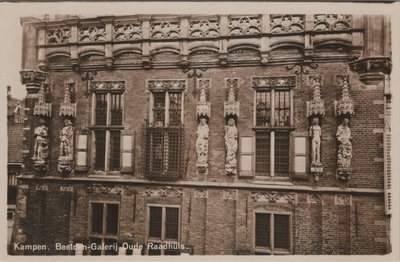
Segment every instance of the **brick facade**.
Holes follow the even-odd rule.
[[[354,16],[345,31],[325,34],[310,26],[312,15],[303,16],[302,29],[283,35],[268,32],[273,16],[257,15],[259,34],[235,37],[227,20],[235,17],[223,16],[219,18],[221,39],[214,41],[204,37],[198,43],[191,38],[187,17],[171,17],[170,21],[180,21],[180,36],[175,39],[154,40],[148,19],[132,17],[132,25],[141,24],[141,37],[150,41],[131,40],[119,44],[112,28],[118,28],[118,18],[67,18],[64,23],[71,26],[70,42],[60,45],[49,42],[48,34],[58,21],[36,21],[31,18],[21,19],[24,29],[23,70],[46,75],[45,103],[51,103],[51,116],[46,118],[49,134],[48,170],[36,171],[31,160],[33,149],[33,131],[39,124],[39,117],[32,112],[38,100],[38,90],[44,80],[39,77],[22,81],[27,87],[25,133],[25,172],[19,182],[26,187],[19,190],[19,197],[26,200],[26,206],[20,203],[17,208],[27,215],[18,217],[14,230],[16,243],[43,244],[52,249],[34,252],[14,250],[15,254],[40,255],[72,255],[73,251],[55,251],[54,244],[88,243],[90,236],[90,206],[92,202],[119,203],[118,242],[146,244],[149,240],[149,205],[179,207],[179,242],[192,249],[193,255],[215,255],[254,254],[259,252],[255,245],[255,213],[260,212],[289,215],[288,254],[387,254],[391,248],[387,238],[389,216],[385,206],[388,179],[387,152],[388,142],[383,139],[389,133],[385,124],[388,120],[387,106],[390,96],[384,76],[390,74],[390,60],[386,41],[390,36],[384,27],[372,29],[380,33],[373,37],[364,33],[371,30],[363,21],[389,23],[388,17]],[[285,179],[261,178],[253,170],[245,175],[240,165],[241,137],[251,137],[254,146],[255,89],[252,83],[254,77],[296,77],[292,92],[292,101],[289,151],[290,175]],[[182,177],[176,180],[149,179],[146,174],[145,126],[150,117],[151,99],[148,83],[150,79],[171,79],[186,80],[183,95],[183,168]],[[94,157],[93,97],[84,72],[92,72],[92,83],[104,81],[124,81],[122,135],[128,134],[133,136],[131,171],[126,172],[94,172]],[[342,119],[335,115],[335,102],[342,98],[342,88],[338,76],[348,75],[351,98],[354,102],[354,113],[350,121],[352,136],[352,172],[347,182],[337,179],[337,149],[336,130]],[[311,153],[306,102],[313,98],[310,76],[321,76],[321,96],[325,104],[325,115],[321,121],[322,133],[321,160],[324,172],[316,182],[309,167]],[[241,102],[237,125],[239,140],[237,175],[225,175],[225,125],[224,102],[227,98],[226,79],[238,78],[237,101]],[[60,174],[58,168],[60,132],[64,126],[63,118],[59,117],[67,83],[75,83],[72,92],[76,105],[74,158],[75,165],[70,175]],[[210,102],[208,168],[205,173],[200,172],[196,164],[196,133],[198,122],[196,111],[199,94],[194,95],[196,79],[211,79],[208,96]],[[104,43],[81,43],[76,31],[85,21],[100,27],[99,20],[105,21]],[[306,152],[307,170],[302,178],[295,175],[295,137],[306,137],[307,145]],[[87,168],[77,169],[78,153],[78,137],[88,133]],[[374,46],[382,47],[382,53],[372,55],[382,60],[374,69],[363,67],[364,60],[372,56],[368,50]],[[186,71],[197,67],[203,69],[200,76],[195,79]],[[295,65],[311,68],[309,73],[301,73],[288,67]],[[37,55],[30,52],[36,45],[39,51]],[[310,58],[319,65],[312,69]],[[218,51],[207,51],[213,45]],[[252,160],[253,165],[255,153],[253,145]],[[300,49],[293,41],[303,44]],[[196,45],[202,52],[196,53]]]

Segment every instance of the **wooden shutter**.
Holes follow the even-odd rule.
[[[391,173],[391,157],[390,153],[391,147],[391,135],[389,132],[385,132],[384,135],[384,186],[385,208],[385,212],[387,215],[391,214],[392,200]]]
[[[132,172],[133,168],[133,157],[134,139],[134,135],[131,133],[123,133],[122,135],[121,156],[121,172],[126,172],[124,173]]]
[[[76,167],[76,171],[87,171],[88,169],[88,147],[89,137],[87,132],[86,131],[82,131],[79,133],[77,133],[77,137],[76,142],[77,140],[76,147],[76,161],[75,163]]]
[[[291,139],[291,148],[292,148],[291,152],[292,158],[291,156],[291,161],[292,179],[307,179],[307,172],[309,168],[309,156],[308,158],[309,150],[309,137],[307,136],[307,132],[292,132]]]
[[[240,139],[240,154],[239,163],[240,169],[239,176],[242,177],[252,177],[254,173],[254,167],[253,163],[254,163],[253,159],[254,153],[254,149],[253,136],[242,136],[238,139]]]

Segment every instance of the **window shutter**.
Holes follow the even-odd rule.
[[[392,201],[391,197],[392,193],[391,180],[391,157],[390,153],[391,149],[391,134],[387,130],[384,135],[384,186],[385,208],[385,212],[387,215],[391,214]]]
[[[77,147],[76,154],[76,171],[87,171],[88,169],[88,141],[88,135],[86,131],[82,131],[82,132],[77,134],[77,137],[76,142],[77,140],[76,149]]]
[[[126,133],[122,135],[121,158],[122,158],[121,165],[121,172],[126,172],[124,173],[132,172],[133,168],[133,157],[134,139],[134,135],[132,134]]]
[[[307,174],[309,162],[309,157],[308,159],[309,151],[309,139],[306,132],[292,132],[291,138],[291,142],[292,148],[291,152],[292,156],[291,159],[292,179],[307,179]]]
[[[253,158],[254,153],[253,136],[241,136],[240,139],[240,174],[239,172],[240,177],[252,177],[254,173]]]

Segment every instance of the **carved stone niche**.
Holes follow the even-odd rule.
[[[203,174],[207,172],[208,168],[208,151],[209,143],[208,145],[209,137],[209,128],[208,124],[210,116],[209,90],[211,86],[211,79],[207,78],[202,78],[197,80],[197,84],[199,89],[199,99],[197,103],[197,112],[198,128],[196,133],[197,137],[196,142],[196,148],[197,160],[196,165],[199,173]]]
[[[339,83],[342,87],[342,97],[339,101],[335,101],[335,114],[339,123],[340,123],[337,129],[336,136],[338,142],[337,163],[337,178],[342,181],[347,181],[352,172],[351,164],[352,152],[352,142],[351,131],[349,125],[351,117],[354,115],[354,107],[353,100],[350,98],[348,76],[346,75],[338,75]]]
[[[325,113],[324,100],[321,99],[320,86],[321,88],[321,76],[309,76],[309,82],[312,89],[313,87],[313,97],[311,101],[306,101],[307,111],[307,115],[309,122],[310,126],[309,131],[309,135],[311,139],[311,172],[314,178],[314,181],[318,181],[323,172],[323,165],[321,162],[321,152],[322,132],[321,123]]]
[[[39,90],[38,101],[35,103],[33,115],[38,118],[38,125],[34,131],[34,142],[33,155],[32,157],[34,169],[38,171],[48,171],[49,142],[49,138],[48,123],[47,119],[51,116],[51,103],[47,103],[45,100],[45,89],[48,90],[49,86],[43,83]]]
[[[229,78],[225,79],[227,98],[224,104],[224,112],[226,125],[225,128],[225,146],[226,150],[225,171],[226,175],[237,175],[237,161],[238,139],[238,131],[236,126],[239,115],[240,109],[240,104],[237,100],[238,88],[238,78]]]
[[[73,159],[74,145],[74,128],[73,121],[76,115],[76,103],[71,103],[71,91],[74,91],[75,83],[71,82],[67,82],[65,86],[64,93],[64,100],[61,104],[60,109],[60,116],[64,121],[64,126],[60,132],[60,144],[59,148],[58,169],[61,175],[66,175],[72,172],[74,163]]]

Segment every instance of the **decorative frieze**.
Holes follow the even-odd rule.
[[[45,85],[44,84],[39,88],[38,100],[35,104],[34,109],[34,114],[35,116],[44,117],[50,117],[51,115],[51,103],[49,103],[45,102],[45,93],[44,89]]]
[[[115,42],[116,41],[131,40],[142,39],[142,28],[140,24],[136,23],[129,23],[131,24],[115,25],[114,26],[114,34],[113,38]]]
[[[354,114],[354,106],[353,101],[350,97],[349,88],[350,90],[348,79],[349,79],[348,75],[340,75],[336,77],[338,77],[339,83],[342,87],[342,97],[339,101],[335,101],[335,112],[336,116],[349,115],[351,115],[350,116]]]
[[[352,15],[342,14],[317,14],[315,15],[314,16],[314,30],[317,31],[338,30],[342,30],[351,28]]]
[[[154,39],[170,39],[179,38],[180,36],[180,23],[178,22],[155,22],[151,24],[151,38]]]
[[[125,81],[118,80],[116,81],[91,81],[90,84],[90,89],[93,91],[102,91],[100,90],[109,91],[123,91],[125,88]]]
[[[296,84],[296,77],[294,76],[280,76],[278,77],[253,77],[252,80],[252,84],[254,88],[263,88],[282,87],[294,87]]]
[[[43,183],[39,184],[38,183],[35,187],[35,190],[38,191],[48,191],[48,185]]]
[[[73,192],[74,190],[73,186],[69,184],[64,184],[66,185],[61,185],[60,187],[60,191],[63,192]]]
[[[59,29],[49,30],[48,29],[46,36],[46,40],[47,44],[53,45],[56,44],[62,44],[69,43],[71,39],[71,29],[69,28],[57,28]]]
[[[238,190],[231,189],[227,189],[223,191],[223,199],[230,200],[237,200],[238,196]]]
[[[352,196],[347,194],[339,194],[335,195],[335,205],[340,205],[351,206],[352,204]]]
[[[312,204],[322,204],[322,199],[320,195],[316,194],[308,194],[307,197],[307,203]]]
[[[208,190],[206,189],[195,189],[194,192],[194,198],[206,198],[204,199],[208,198]]]
[[[185,90],[187,84],[185,79],[149,79],[151,80],[147,80],[147,87],[150,91],[159,90]]]
[[[262,191],[264,192],[252,192],[251,196],[254,202],[259,202],[257,201],[263,202],[276,203],[295,204],[297,201],[297,195],[294,193],[283,192],[279,192],[271,191],[273,192],[268,192]]]
[[[270,23],[271,33],[275,33],[279,34],[280,33],[299,32],[304,31],[304,15],[270,15]]]
[[[84,27],[79,29],[79,42],[98,42],[105,41],[106,39],[106,37],[105,26],[90,26],[88,27]]]
[[[192,20],[191,22],[190,20],[189,31],[189,36],[194,38],[207,37],[215,37],[220,36],[219,29],[220,28],[219,24],[217,20]]]
[[[180,197],[184,194],[183,193],[181,188],[169,187],[147,187],[146,190],[146,195],[149,197]]]
[[[229,18],[229,22],[228,26],[229,30],[229,35],[250,35],[259,34],[261,31],[261,26],[260,17],[258,16],[244,16],[242,17],[233,17]]]
[[[94,185],[90,185],[87,187],[87,191],[90,193],[94,193],[111,194],[124,194],[124,192],[123,188],[119,186],[108,185],[92,184]]]

